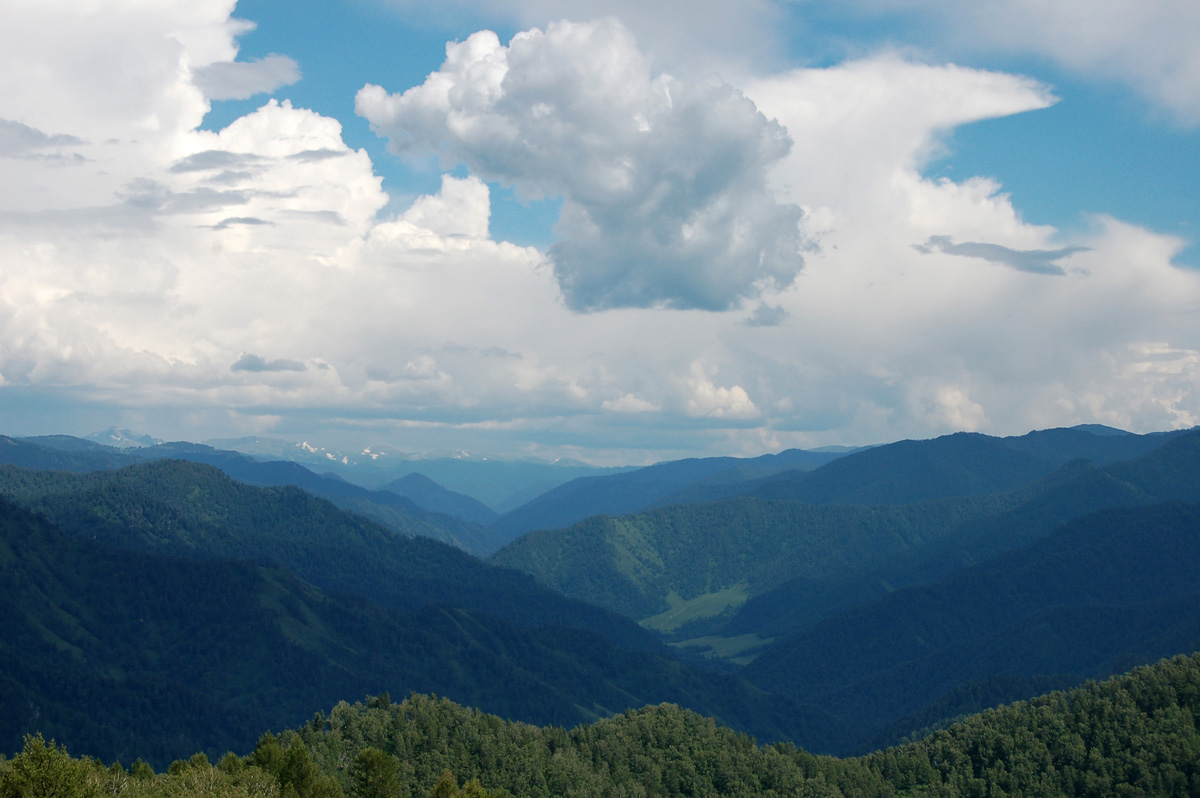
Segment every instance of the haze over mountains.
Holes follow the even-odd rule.
[[[790,452],[749,459],[691,460],[568,480],[506,515],[414,471],[372,490],[302,466],[184,442],[115,447],[64,436],[0,440],[0,484],[9,640],[5,653],[12,709],[2,733],[9,749],[36,723],[107,756],[176,756],[191,750],[243,746],[265,727],[299,723],[313,708],[362,693],[430,691],[516,719],[569,726],[649,703],[673,701],[765,740],[789,740],[817,752],[853,752],[942,725],[963,714],[1200,648],[1200,431],[1139,435],[1086,426],[1006,438],[961,434],[847,452]],[[139,718],[145,692],[177,696],[151,720]],[[105,701],[124,719],[115,728],[90,721]],[[541,520],[561,527],[518,531]]]

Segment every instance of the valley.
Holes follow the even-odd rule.
[[[855,755],[928,734],[978,712],[1200,649],[1200,432],[1140,436],[1075,429],[1003,439],[955,436],[826,455],[821,465],[799,452],[746,462],[686,462],[569,481],[506,516],[417,474],[373,490],[291,464],[180,442],[119,450],[63,437],[0,439],[5,693],[8,697],[0,741],[14,754],[34,730],[103,760],[146,759],[157,767],[198,752],[248,751],[265,729],[297,728],[317,709],[365,695],[435,694],[516,722],[572,728],[666,701],[765,743],[791,743],[815,754]],[[565,512],[574,496],[583,507],[633,508],[524,533],[499,548],[510,518]]]

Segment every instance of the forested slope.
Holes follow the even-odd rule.
[[[1050,474],[1071,460],[1085,459],[1099,466],[1145,456],[1184,431],[1149,435],[1099,434],[1087,427],[1036,431],[1020,437],[1001,438],[963,432],[928,440],[902,441],[855,452],[808,473],[777,475],[740,488],[738,494],[805,502],[880,505],[903,504],[956,496],[981,495],[1011,491]]]
[[[472,520],[425,509],[397,492],[372,491],[329,474],[318,474],[294,462],[277,460],[264,462],[238,452],[215,449],[207,445],[179,442],[120,450],[69,436],[42,436],[20,440],[0,435],[0,463],[34,469],[67,471],[79,473],[113,469],[149,461],[177,459],[212,465],[237,481],[261,487],[294,486],[331,501],[340,508],[363,515],[403,535],[428,537],[448,543],[480,556],[494,551],[504,541],[485,526]]]
[[[182,461],[154,461],[117,470],[72,474],[0,466],[0,494],[44,515],[68,532],[121,547],[191,557],[223,557],[281,566],[322,590],[359,595],[388,606],[414,610],[431,603],[448,603],[481,610],[519,624],[574,626],[594,630],[623,645],[654,649],[654,641],[633,623],[610,612],[559,595],[517,572],[491,567],[453,547],[424,537],[404,537],[294,487],[258,488],[234,481],[212,466]]]
[[[1124,662],[1153,660],[1200,646],[1200,506],[1173,504],[1106,511],[1081,518],[1031,545],[953,575],[934,585],[897,591],[886,598],[834,616],[802,634],[771,647],[742,672],[759,686],[795,697],[800,695],[860,730],[878,732],[965,682],[997,676],[1037,677],[1072,676],[1078,679],[1105,675]]]
[[[924,740],[857,759],[818,758],[789,745],[764,746],[692,713],[667,705],[646,708],[570,730],[516,724],[444,701],[416,695],[397,705],[384,697],[353,705],[342,703],[293,732],[264,736],[248,757],[225,756],[215,768],[202,755],[177,763],[159,777],[137,768],[134,776],[75,759],[35,738],[27,741],[24,752],[10,763],[0,763],[0,789],[9,795],[36,781],[69,798],[110,792],[133,797],[199,795],[318,798],[406,796],[440,798],[504,796],[679,796],[739,798],[743,796],[974,796],[978,795],[1119,796],[1192,796],[1200,791],[1200,658],[1180,656],[1105,682],[982,713]]]
[[[262,730],[298,724],[314,710],[343,698],[388,690],[434,692],[514,719],[569,726],[649,703],[673,701],[721,718],[726,723],[771,739],[800,739],[812,742],[841,733],[833,722],[790,701],[771,696],[739,679],[693,670],[663,655],[618,648],[596,633],[559,627],[522,628],[481,612],[441,605],[402,612],[355,596],[324,594],[285,571],[214,557],[201,560],[118,549],[61,532],[46,521],[0,499],[0,750],[14,750],[23,734],[41,730],[80,751],[108,759],[141,757],[160,763],[197,751],[245,750]]]
[[[665,498],[693,488],[703,501],[711,499],[710,490],[715,496],[733,490],[732,486],[781,472],[808,471],[838,458],[841,453],[794,450],[751,458],[716,457],[687,459],[661,463],[617,474],[578,478],[546,492],[504,515],[491,526],[508,541],[528,531],[566,527],[592,515],[619,515],[632,513],[661,504]]]
[[[618,518],[594,517],[566,529],[531,532],[497,552],[489,561],[525,571],[565,594],[609,607],[679,637],[704,636],[786,638],[852,606],[880,599],[902,586],[934,582],[962,568],[1037,540],[1065,522],[1104,508],[1146,505],[1163,501],[1200,502],[1200,433],[1190,432],[1156,441],[1155,449],[1139,458],[1098,467],[1076,460],[1036,482],[1004,494],[962,496],[891,506],[801,503],[740,497],[707,504],[680,505]],[[968,436],[962,443],[968,448],[994,445]],[[861,455],[851,455],[824,467],[831,468]]]

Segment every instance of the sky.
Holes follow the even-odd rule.
[[[85,434],[116,424],[172,441],[260,435],[344,448],[374,445],[413,453],[458,450],[615,464],[924,438],[965,430],[1001,435],[1093,422],[1141,433],[1200,425],[1200,4],[1185,0],[981,0],[694,0],[502,0],[432,4],[396,0],[0,0],[0,434]]]

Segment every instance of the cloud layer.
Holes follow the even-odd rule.
[[[997,182],[985,178],[927,179],[921,168],[957,124],[1042,109],[1056,100],[1046,87],[1027,77],[884,55],[727,82],[681,79],[656,70],[625,28],[613,21],[556,24],[522,33],[506,46],[486,32],[449,45],[447,61],[422,84],[397,93],[369,87],[358,96],[358,109],[403,153],[440,153],[449,170],[438,189],[393,212],[372,158],[346,144],[339,120],[274,99],[217,132],[199,129],[213,92],[196,82],[238,61],[233,2],[115,3],[92,18],[63,4],[18,4],[0,36],[0,162],[0,390],[13,419],[25,401],[36,431],[92,432],[63,423],[86,411],[172,438],[268,432],[396,441],[400,450],[451,447],[512,449],[610,462],[926,436],[965,428],[1004,433],[1087,421],[1145,430],[1200,423],[1200,277],[1171,263],[1182,241],[1108,217],[1072,234],[1025,222]],[[546,253],[493,238],[489,180],[565,198],[555,246]]]

